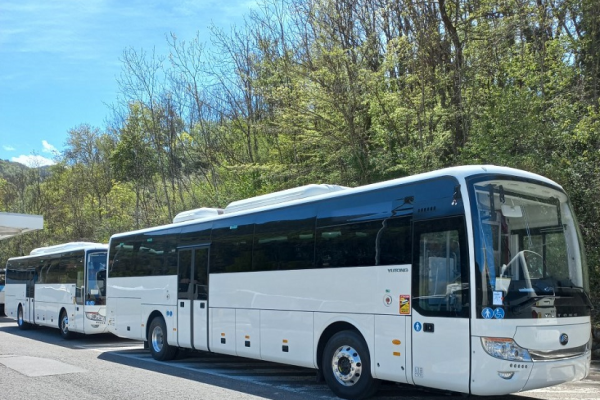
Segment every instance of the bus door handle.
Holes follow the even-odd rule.
[[[184,307],[185,305],[186,304],[182,301],[181,303],[180,301],[180,307]]]

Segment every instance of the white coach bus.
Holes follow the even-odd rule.
[[[107,306],[108,330],[121,337],[147,341],[152,356],[159,361],[173,358],[179,347],[247,357],[318,369],[336,396],[357,400],[374,394],[380,379],[477,395],[500,395],[580,380],[588,376],[591,358],[591,328],[588,278],[578,226],[565,192],[559,185],[544,177],[518,170],[493,166],[457,167],[356,188],[322,185],[311,185],[232,203],[224,209],[200,209],[178,215],[173,224],[111,236],[109,247]]]
[[[20,329],[26,329],[33,325],[38,325],[59,328],[62,336],[66,339],[72,338],[74,332],[87,334],[106,333],[106,279],[107,245],[87,242],[75,242],[35,249],[27,256],[11,258],[7,261],[6,302],[6,315],[16,320]]]

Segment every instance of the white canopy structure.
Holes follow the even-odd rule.
[[[43,216],[39,215],[34,215],[10,213],[0,213],[0,240],[6,239],[15,236],[31,231],[43,229]]]

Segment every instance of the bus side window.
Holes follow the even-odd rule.
[[[414,260],[415,270],[413,274],[413,294],[415,298],[414,307],[421,313],[425,315],[444,316],[468,316],[468,284],[469,270],[467,257],[466,240],[464,218],[460,217],[431,220],[415,223]]]

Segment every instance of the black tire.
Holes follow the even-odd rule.
[[[60,333],[63,338],[63,339],[68,340],[72,339],[74,337],[74,333],[71,331],[69,329],[68,315],[66,311],[64,310],[63,310],[60,315],[59,322],[59,327]]]
[[[167,342],[167,334],[166,323],[162,317],[155,317],[151,322],[148,333],[148,338],[149,349],[153,358],[159,361],[165,361],[172,360],[177,355],[177,347],[169,345]]]
[[[365,399],[373,395],[377,390],[379,386],[379,381],[373,378],[371,372],[371,363],[369,351],[365,341],[361,335],[354,331],[341,331],[332,336],[327,343],[324,349],[321,367],[322,367],[324,378],[331,390],[339,397],[346,399],[356,400]]]
[[[30,329],[31,325],[28,323],[24,321],[23,314],[23,310],[22,305],[19,305],[18,308],[17,317],[17,321],[18,327],[22,330],[26,330]]]
[[[5,316],[5,306],[4,304],[0,304],[0,317]]]

